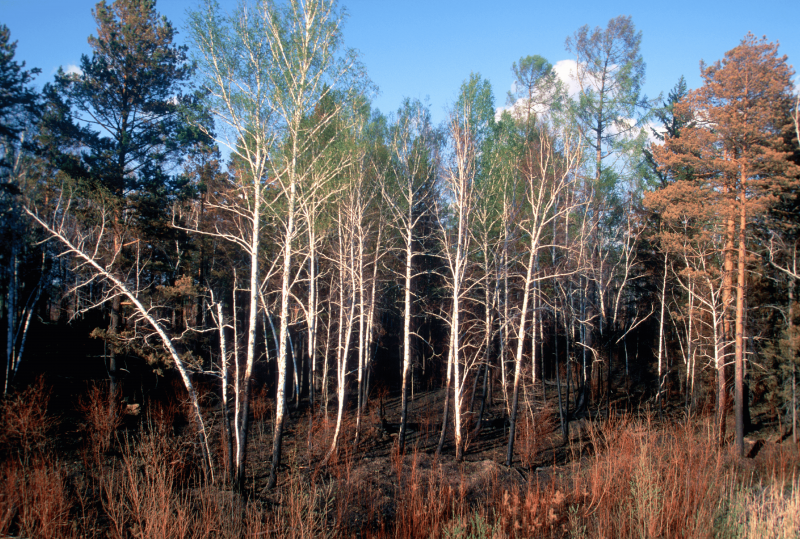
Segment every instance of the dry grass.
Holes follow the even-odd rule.
[[[556,430],[558,422],[554,409],[549,405],[532,413],[523,414],[517,424],[517,438],[515,444],[515,450],[518,455],[523,466],[528,469],[533,469],[544,450],[552,444],[551,434]]]
[[[443,535],[446,524],[456,516],[459,508],[455,502],[457,494],[445,480],[442,474],[434,471],[424,475],[419,472],[418,463],[418,453],[411,455],[411,465],[405,470],[399,471],[399,485],[396,497],[396,515],[394,521],[394,537],[405,538],[412,538],[424,536],[439,537]]]
[[[4,485],[0,501],[0,535],[5,536],[16,530],[21,537],[35,537],[43,539],[58,539],[78,536],[77,521],[74,525],[70,514],[74,502],[69,496],[66,473],[63,467],[57,463],[51,463],[36,457],[28,466],[13,463],[7,466],[2,476]]]
[[[99,462],[102,457],[111,447],[116,431],[122,425],[123,409],[123,403],[119,392],[112,394],[106,385],[95,384],[91,386],[86,395],[78,401],[78,409],[84,416],[86,423],[85,429],[89,442],[89,451],[95,462]]]
[[[654,429],[645,422],[626,422],[609,427],[603,436],[592,434],[593,443],[600,451],[590,464],[574,476],[573,494],[580,522],[589,531],[589,536],[630,537],[705,537],[711,529],[715,513],[714,501],[720,499],[723,485],[715,479],[724,476],[726,469],[724,455],[710,448],[709,440],[705,433],[696,433],[690,424],[664,429]]]
[[[181,411],[179,402],[152,407],[137,432],[114,438],[119,423],[107,420],[119,402],[100,390],[92,391],[82,406],[87,418],[88,439],[97,458],[71,463],[54,457],[53,420],[46,414],[48,393],[42,383],[3,402],[5,460],[0,469],[0,536],[59,538],[85,537],[158,539],[263,537],[488,538],[554,537],[687,538],[720,537],[798,537],[800,522],[800,458],[794,445],[767,444],[755,460],[739,460],[714,445],[710,428],[701,420],[676,424],[656,424],[652,419],[626,420],[600,426],[588,422],[566,452],[573,460],[559,467],[534,468],[538,453],[550,449],[550,433],[556,424],[551,409],[520,421],[519,453],[524,475],[489,462],[455,464],[446,457],[440,461],[412,446],[406,455],[395,450],[387,457],[362,458],[365,446],[353,448],[351,423],[347,424],[337,453],[326,466],[317,466],[327,449],[335,425],[320,414],[302,417],[295,433],[276,492],[260,491],[264,478],[255,466],[242,493],[211,483],[197,464],[195,439],[190,429],[174,428]],[[255,422],[250,459],[267,459],[271,430],[263,420]],[[380,429],[378,412],[364,417],[364,432]],[[119,452],[107,453],[111,439],[118,439]]]
[[[18,393],[10,396],[3,400],[0,415],[2,419],[2,429],[0,429],[0,447],[8,451],[9,457],[13,456],[26,461],[36,456],[41,455],[49,449],[50,441],[49,435],[52,428],[57,424],[56,420],[47,413],[51,392],[45,385],[44,378],[40,377],[33,385]]]
[[[258,502],[248,501],[233,492],[220,489],[204,480],[199,469],[187,467],[187,456],[191,450],[181,437],[165,437],[159,434],[159,429],[152,429],[137,440],[125,439],[120,465],[105,469],[99,479],[102,498],[103,515],[109,524],[105,536],[115,539],[139,538],[144,539],[200,539],[267,536],[267,522],[263,508]]]
[[[589,424],[583,439],[576,441],[573,453],[578,456],[585,445],[595,448],[596,456],[582,459],[541,481],[533,473],[522,488],[494,489],[487,503],[475,507],[442,476],[418,474],[414,460],[402,470],[399,458],[395,456],[399,484],[393,525],[371,533],[375,537],[431,537],[496,538],[538,537],[703,538],[707,537],[786,538],[800,536],[800,460],[796,447],[773,445],[755,461],[734,459],[726,449],[717,450],[709,426],[702,423],[691,423],[657,426],[646,419],[639,421],[624,421],[605,426],[602,431]]]
[[[784,485],[773,483],[766,486],[755,485],[748,488],[732,482],[726,488],[719,509],[715,528],[718,536],[733,537],[790,539],[800,537],[800,481],[794,479],[790,484]]]
[[[77,501],[70,491],[67,471],[63,463],[59,462],[53,452],[52,428],[58,423],[47,411],[51,393],[44,383],[43,378],[39,378],[32,386],[4,400],[2,404],[2,427],[0,431],[0,442],[5,458],[0,467],[0,536],[6,536],[16,533],[23,537],[35,537],[45,539],[69,538],[79,535],[79,521],[73,520],[74,507]]]

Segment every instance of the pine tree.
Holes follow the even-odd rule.
[[[31,137],[25,133],[37,118],[38,93],[29,85],[40,69],[25,70],[25,63],[15,62],[16,42],[10,42],[10,30],[4,25],[0,25],[0,235],[4,240],[0,250],[0,260],[4,266],[0,272],[0,318],[5,318],[6,328],[4,395],[19,366],[35,304],[42,289],[43,270],[28,299],[20,296],[25,284],[20,268],[31,251],[39,255],[39,249],[29,249],[34,243],[26,234],[26,223],[21,216],[21,208],[24,179],[32,168],[27,151]]]
[[[30,85],[34,77],[42,71],[37,68],[25,70],[25,62],[19,63],[14,60],[17,42],[10,42],[10,32],[7,26],[0,24],[0,151],[0,166],[4,164],[4,160],[13,140],[23,130],[30,119],[36,116],[38,95]]]
[[[97,26],[97,35],[88,38],[93,53],[81,57],[79,73],[57,72],[55,83],[45,87],[48,108],[43,139],[60,169],[83,181],[92,193],[99,194],[112,215],[113,245],[108,246],[108,260],[113,274],[121,275],[125,247],[132,228],[144,229],[151,235],[166,235],[166,226],[157,231],[153,226],[168,214],[167,205],[179,186],[170,175],[170,168],[182,157],[187,145],[183,108],[192,101],[186,93],[193,66],[187,61],[186,48],[174,44],[176,31],[167,19],[158,15],[154,0],[117,0],[110,6],[103,0],[92,10]],[[121,329],[121,298],[117,294],[112,300],[110,324],[106,335],[111,345],[108,368],[113,387],[117,384],[116,337]]]
[[[655,160],[665,169],[691,169],[696,180],[701,183],[709,197],[722,196],[725,200],[725,228],[723,306],[725,310],[735,301],[735,314],[726,316],[726,333],[730,333],[734,340],[735,381],[736,452],[743,455],[745,398],[744,391],[744,362],[745,308],[747,285],[748,234],[755,221],[775,201],[778,188],[789,182],[797,182],[797,167],[789,159],[791,154],[785,144],[784,134],[791,126],[790,114],[793,104],[792,70],[785,57],[778,56],[778,45],[748,34],[737,47],[727,52],[724,59],[709,66],[701,65],[703,86],[689,94],[675,106],[676,113],[693,121],[681,130],[680,136],[667,136],[664,146],[654,150]]]

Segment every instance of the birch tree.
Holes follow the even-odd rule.
[[[0,305],[6,320],[6,359],[3,394],[7,395],[9,386],[16,376],[23,359],[32,319],[48,277],[48,250],[46,245],[36,247],[29,221],[24,216],[23,208],[25,203],[36,198],[37,169],[32,158],[23,146],[24,132],[18,142],[0,137],[0,149],[6,152],[0,160],[0,207],[0,232],[6,240],[5,245],[0,251],[0,256],[6,261],[5,268],[5,289]],[[32,268],[38,268],[38,279],[33,281],[28,274]]]
[[[533,140],[526,141],[525,150],[519,165],[521,174],[525,182],[526,205],[520,225],[525,243],[525,260],[522,266],[525,272],[522,288],[522,304],[519,314],[519,321],[515,328],[517,341],[514,363],[513,394],[511,400],[509,439],[505,465],[510,466],[513,459],[515,437],[521,385],[524,344],[527,333],[528,313],[532,286],[542,277],[536,274],[536,259],[543,247],[549,247],[543,240],[555,220],[562,218],[569,210],[566,204],[557,205],[558,200],[564,200],[581,162],[582,153],[580,136],[565,129],[560,131],[542,125]],[[531,332],[535,340],[536,330],[534,326]],[[536,346],[532,347],[534,363]],[[535,318],[531,316],[531,323],[535,324]]]
[[[462,85],[457,101],[449,115],[448,124],[449,153],[440,182],[441,194],[437,201],[438,220],[441,231],[441,256],[443,260],[449,312],[444,317],[449,327],[449,337],[446,388],[442,429],[437,454],[441,451],[447,428],[449,408],[449,387],[453,383],[453,414],[456,461],[463,460],[465,437],[463,415],[467,381],[479,362],[482,352],[469,344],[466,334],[471,334],[465,315],[476,282],[469,277],[474,263],[475,245],[474,237],[476,218],[477,202],[482,193],[478,192],[478,178],[488,174],[489,159],[481,159],[487,147],[494,123],[493,97],[491,87],[488,81],[473,73]]]
[[[707,193],[700,182],[684,179],[673,181],[664,188],[647,194],[645,198],[645,206],[658,215],[663,227],[658,236],[658,240],[664,253],[671,257],[670,265],[678,286],[687,294],[699,313],[697,339],[700,345],[699,355],[710,362],[716,373],[716,433],[719,443],[723,443],[725,430],[727,391],[726,368],[732,361],[729,337],[723,329],[726,316],[724,259],[725,255],[726,203],[723,193]]]
[[[415,336],[412,327],[412,306],[417,300],[414,290],[415,259],[420,253],[415,250],[419,244],[419,224],[432,208],[432,184],[435,177],[437,136],[431,123],[429,110],[419,101],[406,99],[398,111],[390,129],[390,150],[389,167],[382,183],[382,199],[391,218],[391,228],[399,236],[400,246],[397,250],[402,255],[403,309],[401,415],[398,443],[400,451],[405,450],[406,428],[409,406],[408,396],[413,359],[412,354],[412,340]]]
[[[341,106],[326,111],[312,123],[306,122],[322,99],[336,89],[346,97],[338,103],[347,103],[350,93],[357,92],[347,77],[355,74],[359,67],[352,52],[341,53],[341,13],[334,2],[320,0],[307,2],[293,1],[277,6],[264,2],[241,6],[233,16],[225,18],[215,3],[209,1],[202,10],[191,15],[193,40],[199,52],[200,67],[215,115],[228,137],[220,141],[246,162],[251,186],[247,198],[249,206],[242,214],[252,225],[245,241],[240,237],[228,238],[246,248],[251,258],[250,277],[250,305],[242,421],[247,422],[249,385],[255,353],[257,302],[259,286],[259,243],[262,212],[268,211],[279,224],[281,253],[276,269],[280,285],[278,307],[279,322],[277,361],[278,373],[275,426],[269,487],[275,486],[280,461],[286,404],[286,367],[289,351],[290,302],[296,239],[300,233],[298,211],[300,200],[336,173],[342,165],[337,164],[309,187],[313,163],[302,163],[302,159],[319,140],[318,134],[333,123]]]
[[[249,400],[252,372],[256,356],[257,321],[260,278],[262,223],[269,170],[269,158],[276,144],[274,112],[272,105],[274,89],[270,73],[271,61],[268,43],[263,42],[263,33],[266,29],[265,13],[249,12],[245,6],[226,21],[215,4],[207,3],[205,13],[197,12],[191,14],[191,36],[194,43],[203,84],[208,93],[207,104],[217,123],[216,140],[235,155],[239,165],[230,177],[232,181],[227,190],[211,194],[206,208],[227,214],[234,225],[227,229],[217,220],[211,229],[201,228],[198,215],[192,220],[194,232],[215,236],[239,247],[249,260],[247,281],[249,294],[246,329],[247,339],[244,372],[235,378],[235,416],[234,421],[235,443],[234,482],[241,483],[244,477],[245,450],[248,430]],[[237,353],[235,363],[237,374],[239,367]],[[234,323],[233,332],[239,332]]]
[[[443,431],[446,427],[450,376],[452,371],[453,389],[453,411],[455,438],[455,456],[457,461],[463,460],[464,438],[462,415],[465,385],[469,372],[475,367],[477,356],[465,354],[465,345],[463,312],[470,286],[467,280],[473,246],[472,225],[476,194],[477,141],[473,131],[472,103],[466,102],[451,113],[449,135],[453,150],[452,160],[443,177],[446,210],[440,210],[439,222],[446,228],[442,230],[444,248],[442,249],[448,276],[447,285],[450,290],[450,311],[448,321],[450,334],[448,352],[448,378]]]
[[[292,1],[273,12],[267,20],[267,31],[275,96],[273,103],[286,144],[286,151],[272,156],[271,167],[283,199],[281,217],[284,233],[281,275],[280,308],[278,397],[276,403],[275,434],[273,440],[272,464],[268,486],[273,488],[277,479],[276,472],[280,461],[285,402],[284,392],[286,347],[289,319],[290,280],[292,269],[293,245],[297,232],[295,220],[299,196],[303,193],[302,188],[310,180],[299,165],[300,158],[308,151],[314,133],[325,128],[339,116],[338,108],[316,122],[311,133],[304,132],[303,118],[311,113],[323,97],[335,89],[342,97],[339,103],[350,106],[361,102],[360,95],[369,89],[369,83],[353,51],[341,51],[343,17],[335,1],[325,0]],[[337,163],[323,178],[333,178],[347,163]],[[348,126],[342,124],[341,129],[345,132]]]
[[[356,405],[356,422],[354,444],[358,444],[360,431],[365,370],[368,362],[374,312],[374,298],[380,254],[381,231],[382,223],[376,217],[375,201],[379,193],[371,161],[369,136],[373,134],[368,128],[368,114],[366,110],[356,111],[357,116],[347,135],[350,157],[345,160],[350,164],[342,173],[344,183],[342,196],[336,200],[339,207],[337,223],[339,255],[336,266],[339,273],[340,346],[337,352],[337,383],[338,405],[337,419],[332,443],[325,460],[334,454],[338,447],[347,395],[347,368],[353,331],[357,329]]]
[[[355,248],[356,240],[355,235],[356,224],[354,220],[355,212],[353,206],[358,195],[355,191],[350,191],[350,196],[337,213],[337,248],[336,267],[338,271],[338,290],[339,294],[338,309],[339,314],[338,333],[338,344],[336,348],[337,406],[336,426],[330,448],[323,461],[328,462],[337,449],[343,418],[346,395],[347,369],[356,315],[358,283]]]

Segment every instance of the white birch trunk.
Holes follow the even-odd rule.
[[[658,365],[658,377],[657,400],[659,406],[659,410],[663,409],[662,395],[664,379],[663,378],[663,348],[665,320],[665,308],[666,300],[665,296],[666,290],[667,272],[668,256],[665,252],[664,258],[663,275],[661,293],[661,301],[659,327],[659,337],[657,361]]]
[[[372,346],[374,325],[375,306],[376,304],[375,300],[377,285],[377,277],[381,246],[382,225],[379,225],[378,233],[376,243],[374,260],[373,261],[373,271],[370,295],[370,300],[367,318],[367,336],[366,345],[367,349],[366,356],[365,374],[366,378],[362,406],[362,414],[366,408],[369,395],[369,371],[371,359],[370,350]]]
[[[277,482],[277,469],[281,461],[282,439],[286,406],[286,365],[288,357],[287,346],[289,318],[290,275],[293,251],[292,246],[294,227],[296,196],[297,187],[295,181],[294,172],[295,162],[293,161],[290,177],[287,224],[284,241],[282,274],[281,279],[281,296],[279,336],[277,360],[278,372],[278,379],[276,395],[276,404],[271,469],[267,489],[273,488]],[[297,144],[295,139],[293,144]]]
[[[316,284],[316,245],[315,226],[312,217],[309,221],[309,279],[308,312],[307,316],[308,324],[308,348],[307,352],[310,363],[309,400],[312,411],[315,401],[316,367],[316,348],[317,320],[318,316],[317,309]]]
[[[511,466],[513,458],[514,444],[518,409],[519,393],[522,371],[522,359],[524,347],[524,341],[526,330],[526,317],[528,308],[529,294],[533,277],[533,273],[535,249],[530,249],[529,258],[523,292],[523,303],[520,315],[520,323],[518,333],[518,339],[515,357],[513,394],[511,404],[509,439],[506,458],[506,466]]]
[[[18,270],[17,245],[12,243],[9,265],[8,294],[6,299],[7,305],[7,347],[6,354],[7,358],[6,367],[6,374],[4,384],[4,396],[6,396],[11,376],[15,369],[14,346],[14,336],[16,324],[17,301],[18,285]]]
[[[336,426],[330,448],[322,462],[327,463],[337,450],[343,419],[346,394],[346,370],[356,305],[355,292],[357,288],[354,267],[355,263],[354,259],[352,241],[350,241],[350,253],[349,266],[344,254],[344,249],[341,244],[344,240],[344,236],[340,234],[340,280],[341,284],[340,307],[342,314],[347,302],[345,292],[345,275],[348,274],[350,279],[350,296],[349,301],[350,305],[349,312],[346,317],[344,328],[340,327],[337,373],[338,391],[338,405]]]
[[[405,251],[405,277],[403,323],[403,353],[401,419],[400,430],[398,438],[399,450],[404,452],[406,433],[406,428],[408,412],[408,376],[411,368],[410,335],[411,304],[412,266],[413,254],[413,225],[412,205],[409,203],[407,226],[404,232],[406,246]],[[409,184],[408,199],[413,201],[413,191]]]
[[[355,432],[354,445],[358,446],[361,423],[361,405],[363,382],[363,376],[365,364],[365,301],[364,278],[364,243],[365,239],[361,222],[358,225],[358,258],[357,262],[358,270],[357,277],[359,313],[358,361],[357,384],[356,430]]]

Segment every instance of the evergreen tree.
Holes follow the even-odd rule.
[[[792,71],[785,56],[778,56],[777,45],[748,34],[737,47],[727,52],[724,59],[709,66],[700,65],[704,83],[702,87],[689,93],[675,108],[676,113],[692,119],[692,124],[683,128],[678,136],[667,136],[664,146],[654,151],[657,162],[665,169],[691,169],[709,197],[722,197],[726,202],[723,208],[725,223],[723,308],[733,305],[735,296],[735,313],[726,315],[726,331],[734,340],[735,377],[736,451],[743,455],[744,417],[745,413],[744,374],[745,304],[748,285],[747,241],[756,218],[775,202],[779,189],[788,185],[797,185],[798,168],[790,159],[792,155],[783,135],[791,128],[791,112],[794,102]]]
[[[14,60],[17,42],[10,42],[10,32],[7,26],[0,24],[0,150],[0,166],[11,166],[6,162],[8,151],[12,148],[14,139],[24,130],[30,119],[36,117],[38,94],[30,85],[34,77],[42,71],[37,68],[25,70],[25,62],[19,63]]]
[[[25,297],[22,293],[26,286],[23,269],[26,263],[36,259],[34,266],[41,265],[39,248],[32,248],[35,244],[27,235],[27,224],[21,216],[21,205],[25,179],[32,167],[31,159],[27,151],[30,138],[25,132],[37,118],[38,93],[29,85],[40,69],[25,70],[25,63],[15,62],[16,42],[10,42],[10,30],[4,25],[0,25],[0,235],[4,240],[0,250],[0,259],[3,267],[0,273],[0,318],[5,318],[5,348],[6,364],[4,380],[4,395],[20,364],[34,305],[41,291],[41,280],[43,275],[39,275],[40,283]]]
[[[651,128],[651,131],[656,140],[663,142],[666,137],[678,137],[680,131],[689,121],[685,116],[675,113],[675,105],[688,94],[685,78],[682,76],[669,93],[662,106],[653,110],[653,114],[661,125],[660,129]],[[650,148],[644,148],[644,160],[646,164],[659,181],[662,187],[666,186],[668,179],[655,160]],[[677,170],[670,172],[677,174]],[[680,176],[685,176],[685,173]]]
[[[154,218],[163,219],[168,212],[167,205],[179,186],[170,172],[183,155],[187,144],[183,108],[192,102],[186,92],[193,67],[187,61],[186,48],[174,44],[175,30],[167,19],[158,15],[154,0],[117,0],[110,5],[103,0],[92,10],[97,26],[97,36],[90,36],[91,55],[82,55],[79,73],[57,72],[55,83],[44,87],[48,103],[44,139],[58,167],[83,182],[90,191],[104,200],[104,210],[112,214],[113,244],[108,246],[108,259],[112,272],[120,275],[124,264],[124,248],[133,227],[148,228],[149,235],[155,235]],[[107,334],[111,345],[108,370],[114,386],[117,374],[115,339],[120,330],[120,295],[112,299],[111,318]]]
[[[605,160],[622,149],[624,140],[640,126],[646,118],[649,106],[648,99],[640,94],[645,78],[645,65],[640,52],[642,33],[635,30],[631,17],[619,16],[609,21],[606,30],[598,27],[591,31],[586,24],[566,40],[566,49],[576,55],[576,77],[581,89],[574,107],[575,119],[583,135],[584,140],[595,154],[595,180],[598,186],[607,175],[604,168]]]

